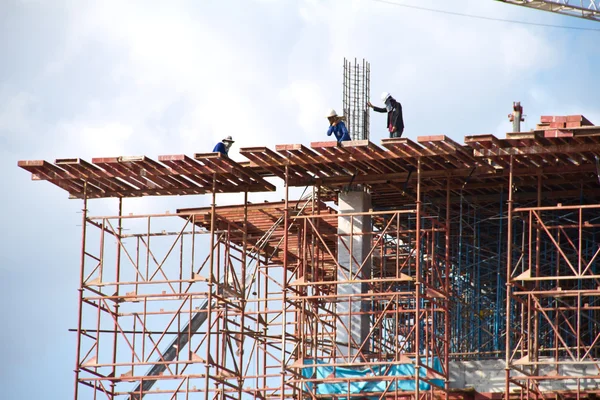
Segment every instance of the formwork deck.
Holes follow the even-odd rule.
[[[264,178],[281,178],[290,186],[320,186],[324,200],[351,184],[367,186],[372,194],[374,208],[397,207],[414,202],[417,165],[421,165],[421,192],[431,201],[444,201],[448,186],[453,195],[477,202],[495,202],[500,188],[507,187],[509,159],[513,158],[514,166],[513,173],[521,189],[515,196],[519,200],[536,199],[538,179],[542,179],[543,190],[556,199],[579,196],[583,190],[587,196],[600,197],[598,179],[600,148],[600,127],[587,126],[578,128],[512,133],[501,139],[493,135],[466,136],[463,145],[443,135],[418,137],[416,142],[407,138],[383,139],[380,146],[368,141],[328,142],[314,142],[308,147],[301,144],[277,145],[274,150],[267,147],[242,148],[240,152],[248,161],[236,162],[217,153],[196,154],[192,157],[181,155],[159,156],[157,161],[147,157],[125,157],[93,158],[91,163],[78,158],[58,159],[53,162],[41,160],[19,161],[18,166],[32,173],[32,180],[46,180],[63,189],[73,198],[82,198],[85,190],[88,198],[185,195],[208,193],[214,191],[218,193],[274,191],[276,187]]]
[[[284,258],[283,248],[284,230],[283,218],[286,207],[285,201],[262,203],[248,203],[245,207],[235,206],[215,206],[215,230],[229,232],[225,240],[241,248],[245,242],[249,251],[263,258],[263,263],[283,264]],[[308,200],[288,201],[287,208],[291,217],[312,215],[331,216],[337,215],[336,211],[321,201]],[[306,228],[302,220],[292,222],[288,228],[287,261],[290,265],[295,265],[301,257],[300,253],[302,246],[302,230]],[[212,207],[178,209],[177,214],[182,214],[182,218],[188,218],[191,214],[193,223],[207,231],[211,230],[211,223]],[[319,230],[323,242],[318,244],[331,249],[336,247],[337,221],[336,217],[320,219]],[[333,280],[334,276],[336,252],[323,252],[318,273],[325,280]]]
[[[194,194],[235,192],[272,191],[276,188],[253,171],[218,153],[199,154],[190,157],[185,155],[171,155],[159,156],[157,161],[145,156],[129,156],[94,158],[89,162],[79,158],[56,159],[54,163],[42,160],[19,161],[18,166],[32,173],[32,180],[46,180],[67,191],[72,198],[95,198],[188,195]]]

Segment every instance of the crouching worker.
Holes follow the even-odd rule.
[[[231,136],[227,136],[213,148],[213,152],[218,152],[222,154],[227,157],[228,157],[228,152],[234,142]]]
[[[351,140],[350,136],[346,127],[343,121],[343,117],[338,116],[335,110],[331,109],[328,114],[327,118],[330,124],[329,128],[327,132],[327,136],[331,136],[332,132],[334,134],[338,142],[347,141]]]

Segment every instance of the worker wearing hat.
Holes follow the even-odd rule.
[[[338,142],[346,141],[351,140],[349,133],[343,121],[343,117],[338,116],[335,110],[331,109],[326,116],[330,124],[329,128],[327,132],[327,136],[331,136],[333,133],[336,138]]]
[[[228,157],[228,152],[234,142],[234,141],[231,136],[226,136],[228,137],[224,138],[221,142],[217,143],[213,149],[213,152],[218,152],[222,154],[227,157]]]
[[[387,127],[390,134],[390,138],[401,138],[404,128],[402,108],[401,104],[393,98],[391,94],[387,92],[384,92],[381,98],[386,107],[383,108],[377,107],[368,102],[367,101],[367,106],[373,108],[374,111],[381,113],[387,113]]]

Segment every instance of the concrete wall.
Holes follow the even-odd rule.
[[[479,392],[504,392],[505,373],[504,366],[504,360],[488,360],[484,361],[454,361],[450,362],[450,387],[459,389],[464,388],[473,388]]]
[[[473,388],[478,392],[484,393],[495,392],[504,392],[505,372],[505,360],[486,360],[484,361],[456,361],[450,362],[450,388]],[[594,376],[598,377],[594,379],[581,379],[580,384],[581,390],[587,390],[600,389],[600,371],[596,365],[560,365],[559,370],[559,375],[571,376],[575,378],[579,376]],[[569,380],[551,380],[543,381],[540,387],[542,391],[569,390],[577,390],[577,382],[574,378]],[[540,375],[545,376],[552,375],[555,368],[547,366],[540,366]],[[511,390],[518,388],[511,386]],[[513,376],[517,372],[512,372]]]

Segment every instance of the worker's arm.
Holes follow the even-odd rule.
[[[327,132],[327,136],[331,136],[331,135],[334,131],[335,127],[334,125],[330,125],[330,126]]]
[[[386,108],[382,108],[374,106],[369,100],[367,103],[367,107],[369,107],[373,108],[374,111],[381,113],[386,113],[387,111],[387,109]]]

